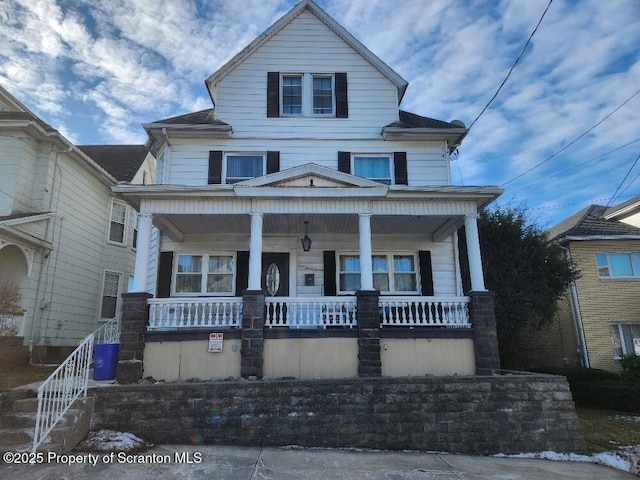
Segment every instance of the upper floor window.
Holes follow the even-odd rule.
[[[118,244],[123,245],[125,242],[125,236],[127,216],[127,205],[112,198],[109,233],[109,241]]]
[[[605,278],[615,277],[640,278],[640,252],[624,252],[606,253],[598,252],[596,256],[597,265],[600,277]]]
[[[267,77],[267,117],[292,116],[323,116],[339,118],[348,118],[347,79],[347,73],[292,73],[268,72]]]
[[[353,165],[353,171],[355,175],[389,185],[392,183],[392,174],[391,157],[388,155],[353,155],[352,159]]]
[[[234,256],[229,254],[222,255],[204,254],[196,254],[194,255],[178,255],[177,264],[175,271],[175,290],[176,294],[233,295]]]
[[[372,255],[372,267],[374,288],[384,293],[418,293],[418,276],[417,267],[418,263],[414,254],[401,254],[387,253]],[[338,290],[342,293],[353,292],[360,289],[361,279],[360,257],[356,254],[343,254],[338,256]]]
[[[225,183],[230,184],[264,175],[265,169],[265,154],[226,154],[226,172]]]

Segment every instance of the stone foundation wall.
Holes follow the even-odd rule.
[[[543,375],[507,375],[499,376],[380,378],[301,381],[238,381],[199,383],[141,384],[92,388],[96,401],[92,429],[110,429],[134,433],[147,441],[160,444],[218,444],[258,446],[356,447],[400,450],[407,449],[475,454],[512,453],[551,450],[562,452],[582,452],[585,447],[568,384],[563,377]]]

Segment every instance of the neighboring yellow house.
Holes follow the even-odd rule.
[[[620,371],[620,359],[625,355],[640,355],[640,222],[636,218],[640,209],[640,196],[615,207],[591,205],[550,229],[550,239],[561,244],[581,275],[569,289],[556,320],[543,334],[544,340],[537,363],[552,366],[576,364],[616,372]]]

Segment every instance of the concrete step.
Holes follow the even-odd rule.
[[[19,400],[14,403],[14,411],[19,412],[37,412],[38,406],[38,401],[37,397],[35,398],[27,398]]]
[[[27,443],[12,445],[4,445],[0,444],[0,454],[7,452],[31,452],[33,447],[32,441],[31,443]],[[60,443],[45,443],[40,445],[37,451],[45,453],[49,452],[53,452],[58,454],[62,454],[62,447]]]
[[[10,429],[4,429],[0,430],[0,446],[4,446],[19,445],[24,443],[28,443],[33,441],[33,436],[34,432],[33,429],[15,428]]]

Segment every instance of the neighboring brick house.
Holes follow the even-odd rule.
[[[60,132],[44,122],[0,86],[0,280],[9,280],[18,284],[21,290],[24,315],[20,316],[19,334],[25,346],[39,347],[32,357],[33,361],[60,361],[88,334],[100,326],[103,321],[117,317],[121,309],[121,293],[127,291],[127,282],[133,271],[135,256],[135,216],[132,208],[113,194],[111,188],[120,180],[137,182],[145,176],[152,177],[154,160],[144,146],[93,147],[85,151],[69,142]],[[99,158],[95,149],[108,153],[107,157]],[[127,165],[126,171],[119,169],[118,165]]]
[[[550,239],[562,245],[580,273],[579,277],[569,289],[557,318],[549,328],[542,333],[543,340],[537,363],[552,366],[575,364],[616,372],[620,371],[619,359],[624,355],[640,355],[640,228],[632,224],[640,202],[635,199],[615,207],[592,205],[584,209],[550,229]]]

